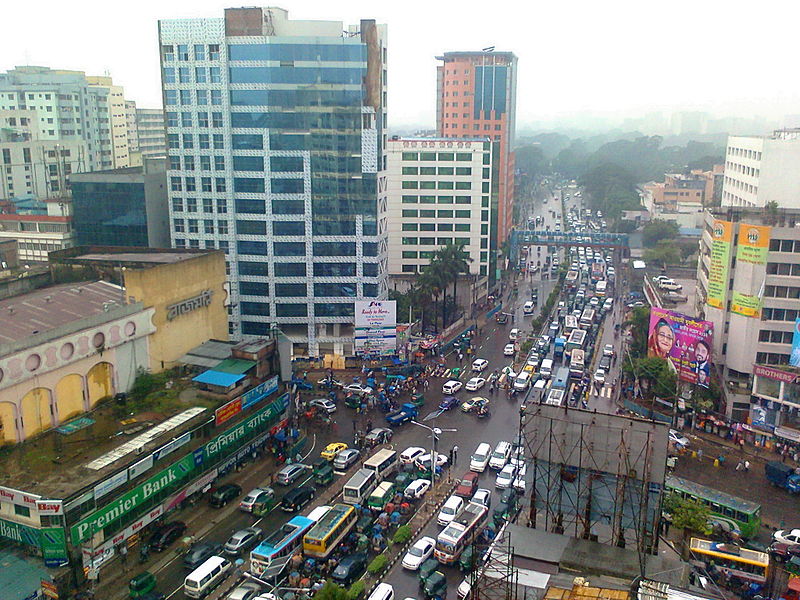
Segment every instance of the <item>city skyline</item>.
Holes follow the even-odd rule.
[[[394,107],[389,127],[431,127],[435,124],[436,56],[448,51],[473,51],[492,46],[499,51],[514,52],[520,59],[518,127],[581,113],[634,116],[655,110],[704,110],[717,116],[758,114],[776,119],[795,112],[800,99],[800,83],[782,75],[782,58],[792,52],[788,37],[769,35],[771,24],[785,17],[777,3],[768,2],[746,15],[721,12],[713,6],[677,2],[669,13],[659,13],[628,1],[616,1],[611,8],[579,2],[580,19],[574,19],[576,7],[544,6],[529,14],[525,11],[489,13],[476,3],[461,3],[456,14],[448,4],[424,5],[424,13],[405,6],[380,5],[356,1],[332,8],[316,0],[303,0],[284,6],[298,19],[340,19],[348,23],[367,17],[388,25],[391,47],[389,55],[389,106]],[[142,108],[161,107],[157,33],[157,19],[213,17],[236,3],[180,0],[165,6],[146,1],[125,17],[125,27],[97,27],[103,21],[74,18],[74,10],[57,3],[48,4],[48,20],[39,22],[33,36],[27,28],[14,28],[7,34],[0,71],[27,64],[81,70],[94,74],[109,73]],[[3,7],[9,22],[26,22],[34,17],[31,4]],[[747,27],[748,44],[729,44],[726,36]],[[677,37],[696,40],[690,45],[680,46],[661,42]],[[100,15],[100,4],[92,1],[81,4],[88,15],[95,5]],[[679,84],[664,85],[662,79],[671,79],[678,73]],[[64,22],[70,22],[69,43],[65,43]],[[747,85],[742,85],[742,74],[747,73]],[[473,7],[476,17],[465,17]],[[718,49],[725,48],[724,61]]]

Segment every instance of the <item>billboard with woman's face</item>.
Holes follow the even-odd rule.
[[[669,359],[675,367],[680,380],[705,387],[709,386],[711,363],[711,353],[713,338],[713,324],[708,321],[698,320],[683,314],[655,307],[651,307],[648,341],[648,356]]]

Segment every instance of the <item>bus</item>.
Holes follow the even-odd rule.
[[[562,366],[557,369],[551,385],[552,389],[566,390],[570,374],[568,367],[564,367]]]
[[[544,404],[552,406],[562,406],[563,404],[566,393],[565,390],[559,389],[550,389]]]
[[[359,504],[363,504],[364,500],[374,490],[378,483],[378,479],[377,475],[374,471],[362,468],[357,471],[343,487],[343,498],[346,503],[354,505]]]
[[[744,580],[761,584],[766,583],[769,565],[769,556],[766,552],[762,552],[734,545],[697,538],[691,538],[690,543],[691,558],[690,563],[698,562],[710,569],[715,568],[724,572],[729,576],[734,576]],[[710,566],[713,561],[713,568]]]
[[[364,462],[363,467],[365,469],[374,471],[380,480],[394,473],[398,466],[398,459],[396,450],[384,448]]]
[[[295,516],[277,530],[263,540],[250,554],[251,572],[258,577],[267,580],[277,578],[284,570],[289,561],[301,544],[304,536],[316,522],[306,516]]]
[[[596,295],[600,297],[605,297],[607,292],[607,287],[608,283],[607,280],[602,280],[597,282],[595,289]]]
[[[587,331],[580,329],[574,329],[570,334],[567,340],[566,349],[568,353],[575,349],[583,350],[587,335]]]
[[[679,477],[668,476],[665,481],[665,493],[677,493],[681,498],[688,498],[700,502],[710,509],[712,522],[722,522],[746,539],[754,537],[760,529],[761,523],[761,505]]]
[[[578,319],[573,315],[566,315],[564,318],[564,331],[563,335],[567,337],[575,330],[579,328]]]
[[[575,379],[580,379],[583,377],[585,368],[585,352],[581,349],[576,348],[572,350],[570,355],[569,376]]]
[[[569,270],[565,278],[565,283],[564,281],[565,286],[568,291],[574,290],[577,286],[579,274],[577,270]]]
[[[303,552],[305,556],[321,559],[326,559],[336,547],[353,529],[358,519],[358,514],[353,506],[345,504],[334,504],[303,537]]]
[[[595,310],[591,308],[584,309],[579,321],[581,327],[589,328],[594,323],[595,319]]]
[[[489,512],[487,507],[482,504],[470,502],[464,509],[459,516],[452,521],[437,537],[434,553],[435,558],[442,564],[453,564],[459,557],[464,549],[469,545],[481,534]]]

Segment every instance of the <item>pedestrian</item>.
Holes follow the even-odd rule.
[[[354,419],[352,422],[353,428],[354,433],[357,429],[357,421]]]
[[[697,456],[699,461],[702,461],[703,455],[703,451],[701,447],[697,452]]]
[[[307,381],[308,373],[309,372],[305,371],[303,373],[303,380],[306,381]]]
[[[743,462],[741,461],[739,461],[735,469],[736,471],[740,471],[744,468],[743,466]]]
[[[123,571],[127,572],[128,568],[127,565],[127,561],[128,551],[127,544],[123,542],[120,546],[119,550],[121,562],[123,566]]]
[[[454,445],[452,450],[453,452],[453,464],[454,466],[457,462],[458,452],[458,446],[456,445]]]
[[[744,470],[745,472],[749,472],[750,468],[750,465],[749,460],[745,460],[744,463]]]

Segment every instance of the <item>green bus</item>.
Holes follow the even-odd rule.
[[[753,538],[759,530],[761,522],[761,505],[679,477],[667,476],[665,482],[665,495],[675,493],[682,497],[698,501],[709,508],[712,516],[712,524],[717,523],[728,529],[736,531],[742,537],[746,539]]]

